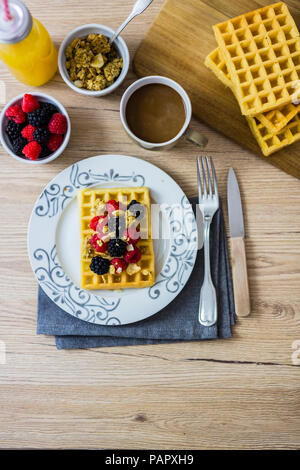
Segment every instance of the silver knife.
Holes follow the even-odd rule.
[[[234,171],[231,166],[228,173],[227,186],[227,196],[230,234],[232,273],[235,304],[235,308],[237,316],[244,317],[250,315],[250,302],[246,258],[244,238],[244,226],[243,213],[240,193],[237,179]]]

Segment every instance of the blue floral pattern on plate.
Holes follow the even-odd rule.
[[[186,196],[183,195],[180,206],[183,210],[183,217],[179,220],[173,216],[176,208],[168,206],[166,209],[172,235],[172,243],[170,249],[169,256],[160,274],[160,279],[154,285],[149,288],[149,297],[156,300],[161,294],[162,289],[166,289],[169,293],[176,293],[185,283],[185,273],[194,267],[194,252],[197,242],[197,230],[194,224],[194,214],[191,206]]]
[[[76,190],[94,185],[98,183],[115,182],[122,183],[129,182],[137,186],[144,186],[145,178],[141,175],[135,174],[134,172],[130,175],[120,175],[119,173],[112,169],[102,174],[95,173],[91,170],[80,172],[78,164],[73,164],[71,167],[67,184],[62,187],[58,184],[51,184],[44,190],[39,198],[40,202],[35,209],[35,215],[53,217],[58,213],[59,209],[64,210],[67,201],[72,199]]]
[[[35,273],[38,280],[44,287],[45,291],[50,293],[53,300],[59,307],[63,308],[67,307],[71,314],[82,320],[94,323],[100,323],[110,325],[122,324],[119,319],[110,315],[120,305],[120,299],[116,299],[112,298],[108,299],[99,297],[92,295],[86,291],[77,287],[66,274],[57,259],[56,247],[55,244],[50,253],[41,248],[35,250],[34,255],[35,259],[39,261],[39,267],[35,269]]]
[[[197,233],[196,223],[191,205],[182,191],[170,177],[153,165],[133,157],[113,156],[101,156],[90,158],[74,164],[59,174],[46,187],[40,196],[33,210],[29,228],[29,251],[31,263],[38,282],[50,298],[63,310],[80,319],[93,323],[107,325],[127,324],[147,317],[158,311],[166,305],[181,291],[192,271],[196,257]],[[155,196],[161,193],[160,198],[168,200],[172,191],[172,199],[180,202],[166,207],[165,214],[170,233],[169,250],[161,271],[156,277],[155,286],[143,289],[134,289],[133,297],[126,297],[122,295],[96,294],[78,287],[67,274],[58,259],[55,240],[55,231],[61,215],[75,196],[77,190],[87,187],[107,184],[112,182],[118,185],[141,186],[148,185]],[[175,217],[175,205],[184,211],[182,217]],[[99,165],[108,170],[98,172]],[[131,167],[135,168],[134,173],[126,170]],[[46,235],[41,243],[40,233]],[[120,170],[116,171],[117,166]]]

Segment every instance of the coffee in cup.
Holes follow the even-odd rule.
[[[192,141],[203,147],[207,141],[203,136],[196,131],[187,131],[192,115],[192,109],[190,100],[184,89],[176,82],[166,77],[158,76],[149,76],[136,81],[126,90],[122,98],[120,108],[121,120],[125,129],[129,136],[141,146],[150,150],[160,150],[171,148],[185,134],[191,133],[190,137],[186,135]]]

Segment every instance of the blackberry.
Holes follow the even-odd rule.
[[[110,232],[115,232],[117,238],[125,231],[126,227],[126,222],[124,216],[123,218],[115,217],[110,217],[108,220],[108,227]]]
[[[24,156],[22,152],[23,149],[27,144],[28,143],[26,139],[25,139],[21,136],[20,136],[13,140],[12,144],[13,150],[15,154],[20,156]]]
[[[40,106],[40,108],[46,111],[50,118],[54,113],[55,113],[59,112],[58,108],[53,104],[48,102],[39,102]]]
[[[46,145],[42,145],[42,149],[40,154],[38,158],[41,158],[49,156],[52,152],[50,151]]]
[[[48,115],[47,110],[46,110],[42,108],[39,108],[27,114],[28,121],[32,126],[37,127],[41,127],[45,125],[49,122],[51,116]]]
[[[144,213],[144,207],[142,204],[135,200],[132,200],[127,207],[130,213],[136,217],[143,217]]]
[[[33,136],[34,136],[34,140],[41,144],[43,144],[47,142],[50,136],[50,132],[47,129],[43,128],[38,128],[34,131]]]
[[[109,270],[110,262],[109,260],[100,256],[96,256],[94,257],[93,257],[91,262],[90,264],[90,270],[97,274],[100,275],[106,274]]]
[[[109,241],[108,248],[109,255],[114,258],[115,257],[120,257],[125,253],[127,244],[122,240],[117,238]]]
[[[20,136],[21,128],[22,130],[22,125],[20,124],[18,124],[11,120],[9,120],[5,129],[6,133],[7,133],[11,140],[15,140],[16,138]]]

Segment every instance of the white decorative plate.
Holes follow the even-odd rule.
[[[182,190],[173,179],[156,166],[137,158],[118,155],[105,155],[93,157],[77,162],[57,175],[45,188],[38,199],[33,209],[29,224],[28,235],[28,249],[31,266],[42,289],[60,308],[79,319],[98,324],[109,325],[127,324],[144,319],[160,311],[176,297],[185,285],[193,269],[197,252],[197,231],[195,218],[190,204]],[[88,291],[80,288],[80,242],[78,212],[76,197],[77,190],[87,187],[105,187],[149,186],[152,202],[163,206],[159,221],[164,238],[154,240],[156,279],[155,285],[149,288],[135,289],[125,289],[121,291],[103,290]],[[157,217],[152,218],[152,229],[157,232]]]

